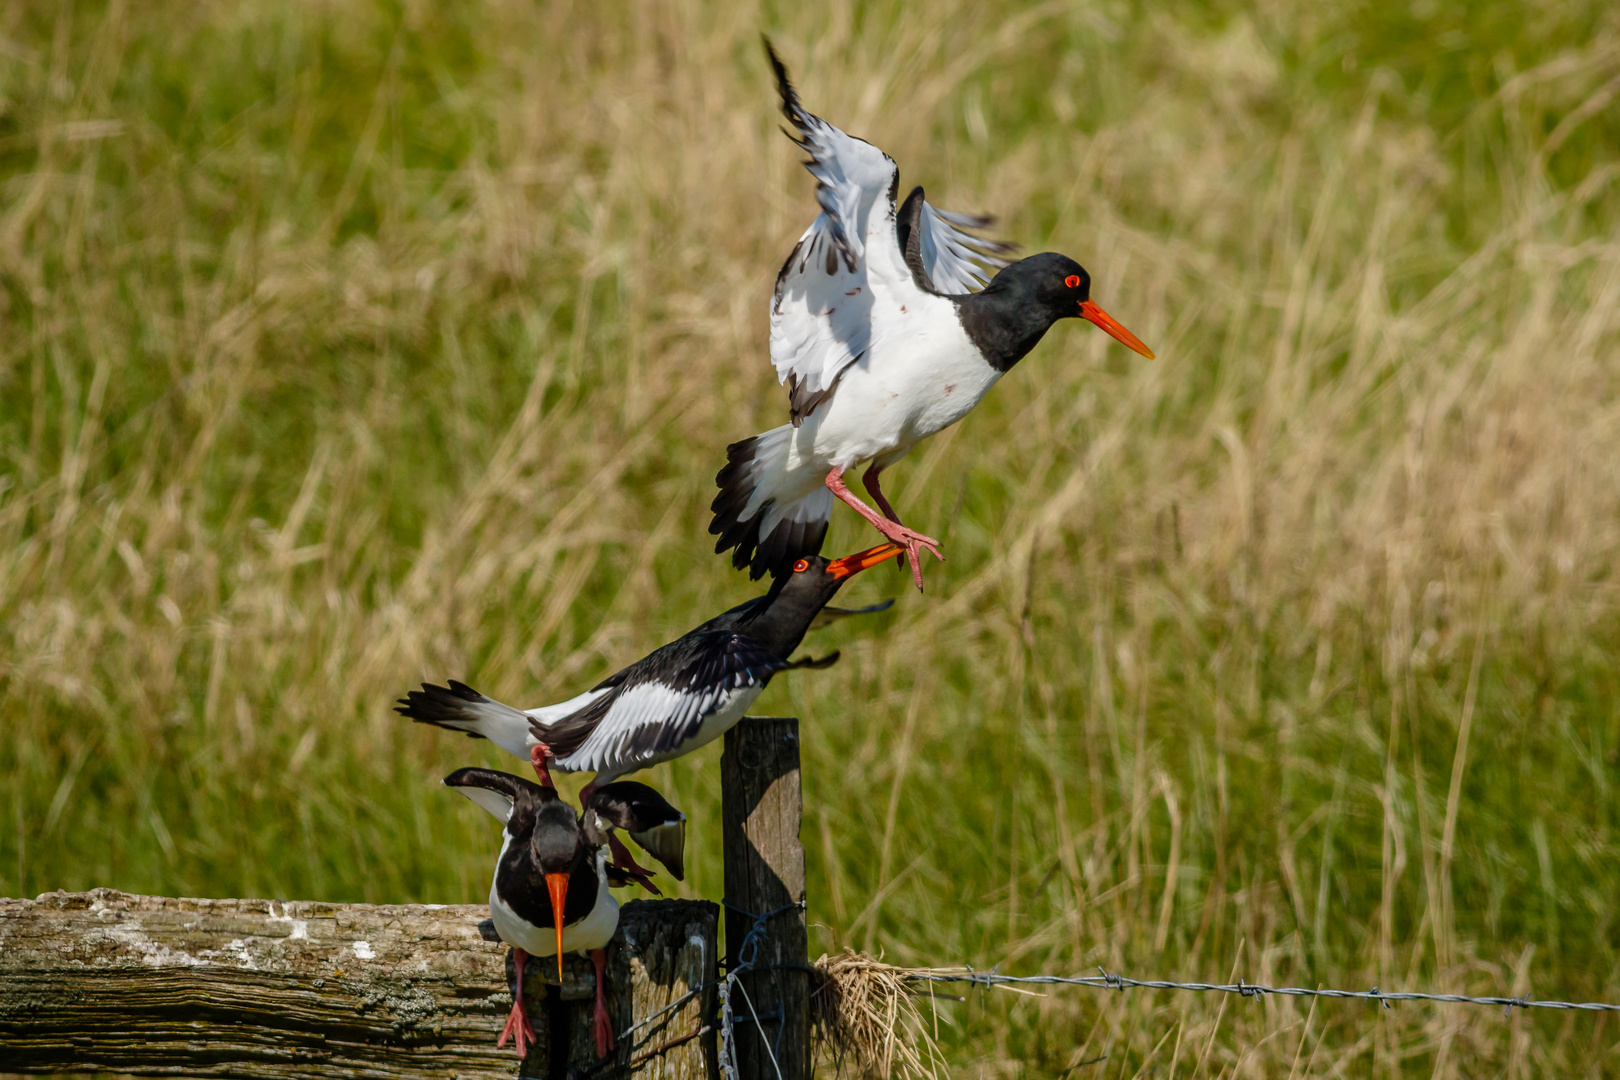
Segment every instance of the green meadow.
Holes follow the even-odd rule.
[[[457,678],[520,706],[561,700],[760,588],[711,553],[707,510],[726,443],[784,422],[787,399],[768,363],[767,308],[776,268],[813,215],[812,183],[783,135],[758,33],[771,32],[812,111],[885,148],[940,206],[999,215],[998,236],[1082,261],[1099,303],[1158,352],[1146,362],[1080,321],[1064,322],[968,418],[885,475],[906,520],[945,543],[921,596],[888,567],[859,577],[839,603],[898,598],[891,612],[812,634],[806,652],[843,651],[838,666],[779,678],[755,711],[802,718],[812,954],[853,946],[901,964],[1364,988],[1620,1001],[1620,9],[1601,0],[1369,3],[747,3],[23,0],[0,8],[0,896],[105,886],[157,895],[480,902],[499,842],[493,821],[436,782],[467,763],[523,771],[499,750],[396,718],[390,703],[421,681]],[[1052,988],[1042,996],[976,992],[926,1011],[952,1075],[964,1078],[1620,1076],[1620,1016]],[[693,819],[685,895],[720,898],[718,746],[645,774]],[[830,555],[874,544],[872,529],[836,509]]]

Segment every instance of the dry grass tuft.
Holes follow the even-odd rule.
[[[822,955],[813,965],[821,977],[812,991],[811,1006],[821,1052],[840,1073],[847,1063],[859,1076],[889,1078],[897,1075],[903,1080],[938,1080],[950,1070],[930,1030],[930,1018],[923,1014],[916,984],[905,981],[906,969],[883,963],[880,959],[847,948],[837,955]],[[931,1019],[937,1029],[937,1009]]]

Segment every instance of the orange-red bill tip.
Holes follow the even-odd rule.
[[[1080,316],[1100,328],[1130,349],[1149,359],[1155,359],[1155,354],[1128,330],[1106,313],[1092,301],[1088,300],[1080,302]]]
[[[827,572],[836,579],[842,579],[881,563],[904,553],[907,549],[902,545],[891,542],[886,542],[871,548],[833,561],[827,564]]]
[[[563,957],[564,907],[569,881],[569,873],[547,873],[545,877],[550,897],[554,920],[558,977],[560,985],[563,978]]]

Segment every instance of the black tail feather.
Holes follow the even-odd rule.
[[[800,521],[784,518],[766,538],[759,539],[759,520],[773,509],[774,500],[767,499],[752,516],[743,518],[753,494],[753,466],[761,436],[754,436],[728,446],[726,464],[715,477],[719,492],[710,505],[714,516],[709,527],[710,534],[718,537],[715,550],[718,555],[732,550],[731,562],[736,569],[748,569],[753,580],[787,571],[798,558],[819,554],[827,529],[827,521]]]
[[[409,691],[406,697],[398,700],[393,711],[416,722],[428,724],[464,734],[470,738],[479,739],[486,737],[476,731],[469,730],[463,725],[467,722],[462,703],[484,701],[483,695],[467,685],[450,679],[448,688],[424,682],[420,691]]]

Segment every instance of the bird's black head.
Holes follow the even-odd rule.
[[[1004,267],[983,291],[960,299],[962,320],[967,332],[992,365],[1004,372],[1030,351],[1050,327],[1061,318],[1085,318],[1143,357],[1154,358],[1150,349],[1090,300],[1091,277],[1081,265],[1062,254],[1047,252],[1025,258]]]
[[[893,543],[886,543],[839,559],[829,560],[819,555],[800,558],[776,582],[779,602],[784,599],[814,602],[814,613],[828,603],[846,581],[855,574],[902,554],[905,548]]]
[[[551,799],[537,806],[529,840],[530,849],[542,873],[546,875],[571,873],[581,861],[586,861],[595,845],[590,844],[575,810],[559,799]]]
[[[1005,292],[1022,303],[1046,311],[1051,320],[1079,316],[1079,304],[1089,300],[1091,280],[1088,272],[1078,263],[1063,254],[1047,252],[1031,256],[1008,265],[995,278],[990,287]]]
[[[798,646],[811,623],[847,580],[855,574],[902,554],[905,549],[897,544],[885,543],[840,559],[829,560],[819,555],[800,558],[774,579],[771,590],[755,613],[735,628],[759,641],[785,661]]]

